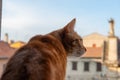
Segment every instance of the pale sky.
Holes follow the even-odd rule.
[[[84,36],[88,35],[94,32],[97,32],[104,35],[108,35],[109,30],[109,26],[108,19],[109,21],[111,17],[112,18],[115,20],[115,33],[119,38],[120,36],[120,0],[3,0],[2,23],[2,39],[4,39],[4,34],[7,33],[8,33],[10,39],[17,41],[19,40],[22,41],[27,41],[33,36],[39,34],[45,34],[57,29],[59,29],[63,27],[70,21],[74,18],[76,18],[76,25],[75,30],[80,34],[78,35]]]

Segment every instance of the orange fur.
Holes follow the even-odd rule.
[[[67,55],[74,53],[74,51],[85,51],[85,47],[84,47],[79,39],[79,38],[81,39],[76,33],[73,29],[74,29],[75,19],[74,19],[67,25],[62,29],[54,31],[48,34],[44,35],[38,35],[30,39],[30,41],[24,46],[18,50],[16,52],[7,64],[7,66],[1,78],[1,80],[64,80],[65,78],[66,67]],[[76,38],[79,40],[74,42],[74,40],[74,36],[77,36],[75,39],[76,41]],[[73,42],[77,44],[72,44]],[[81,52],[80,55],[82,54]],[[71,35],[75,35],[73,36]]]

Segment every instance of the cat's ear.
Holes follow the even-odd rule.
[[[64,27],[64,31],[68,33],[70,32],[74,32],[74,30],[76,19],[75,18]]]

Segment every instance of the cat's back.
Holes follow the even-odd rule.
[[[65,74],[65,67],[62,65],[66,63],[66,56],[65,51],[63,47],[63,46],[59,40],[50,35],[47,35],[43,36],[39,35],[32,38],[30,40],[27,44],[18,50],[16,52],[13,56],[9,61],[7,65],[8,66],[4,72],[1,80],[32,80],[52,80],[56,79],[56,76],[60,77]],[[62,74],[58,72],[61,72],[62,70],[63,74]],[[10,71],[15,71],[13,72],[8,72]],[[12,78],[11,76],[10,74],[12,74]],[[59,80],[58,78],[57,80]]]
[[[31,38],[27,45],[28,46],[32,47],[37,49],[37,47],[39,51],[40,50],[44,49],[49,50],[50,48],[50,52],[53,48],[54,49],[58,51],[58,49],[61,53],[61,51],[65,52],[65,50],[61,41],[57,38],[49,34],[43,36],[42,35],[38,35],[33,37],[34,38]]]
[[[47,79],[41,79],[37,78],[40,80],[62,80],[62,78],[63,78],[65,74],[66,54],[65,50],[62,44],[59,39],[54,37],[54,36],[48,34],[48,35],[41,36],[40,34],[40,36],[36,36],[31,39],[28,43],[27,46],[31,47],[36,50],[36,53],[34,53],[38,55],[34,57],[36,57],[39,59],[35,60],[38,62],[39,66],[37,66],[36,71],[40,69],[40,71],[38,73],[39,75],[42,75],[42,77],[40,76],[40,78],[43,78],[41,77],[46,78],[47,75]],[[31,61],[35,62],[34,60]],[[60,79],[55,79],[58,78]]]

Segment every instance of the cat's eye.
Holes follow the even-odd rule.
[[[77,42],[78,40],[79,39],[74,39],[73,42]]]
[[[75,43],[80,41],[84,41],[81,39],[75,39],[71,42]]]
[[[79,40],[78,39],[74,39],[72,42],[72,44],[76,45],[74,44],[78,43]]]

